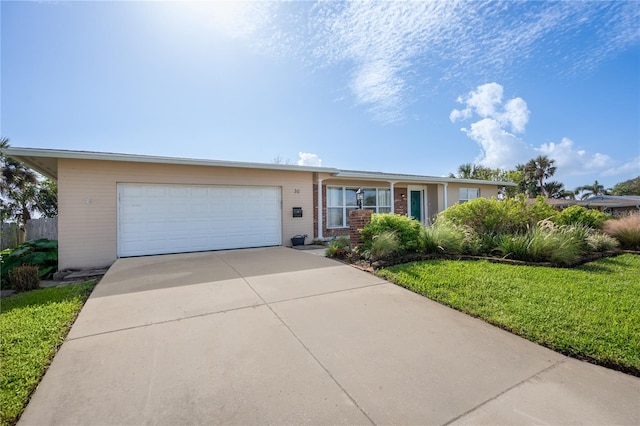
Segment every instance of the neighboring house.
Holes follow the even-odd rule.
[[[614,216],[624,216],[632,214],[640,214],[640,196],[621,196],[599,195],[597,196],[592,196],[584,200],[549,199],[547,201],[555,207],[563,209],[573,205],[578,205],[590,209],[595,209]]]
[[[107,266],[120,257],[267,246],[289,245],[293,235],[308,234],[307,244],[313,238],[323,238],[348,234],[348,212],[356,207],[356,189],[364,189],[364,208],[379,212],[392,212],[412,216],[426,224],[448,206],[474,198],[496,196],[500,187],[514,185],[510,183],[437,177],[340,170],[332,168],[234,162],[91,152],[9,147],[4,153],[58,182],[59,217],[58,221],[59,269],[78,269]]]

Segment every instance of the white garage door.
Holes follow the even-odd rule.
[[[253,247],[281,245],[281,190],[276,187],[239,187],[192,185],[123,184],[118,184],[118,257]]]

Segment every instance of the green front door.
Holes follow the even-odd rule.
[[[421,191],[413,191],[413,189],[410,193],[410,216],[422,222],[422,208],[421,195]]]

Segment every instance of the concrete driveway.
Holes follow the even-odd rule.
[[[20,425],[226,424],[640,424],[640,379],[570,359],[412,293],[352,267],[301,251],[282,247],[119,259],[93,292],[22,417]]]

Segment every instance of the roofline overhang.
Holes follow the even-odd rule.
[[[332,175],[332,178],[359,179],[365,180],[391,182],[423,183],[458,183],[512,187],[517,185],[511,182],[491,181],[468,179],[373,172],[361,172],[342,170],[336,168],[260,163],[187,158],[101,152],[51,149],[10,147],[4,150],[5,155],[20,161],[29,167],[50,178],[57,179],[57,159],[70,159],[148,163],[238,168],[271,170],[322,173]]]
[[[51,165],[51,161],[39,161],[35,159],[47,159],[51,160],[64,159],[71,159],[149,163],[201,166],[258,169],[303,172],[313,172],[333,174],[337,174],[340,170],[333,168],[277,164],[259,163],[187,158],[155,156],[131,154],[111,153],[83,151],[11,147],[4,150],[5,155],[20,161],[44,175],[57,180],[57,163],[54,171]]]
[[[445,177],[426,176],[385,173],[378,173],[343,171],[341,171],[333,177],[338,178],[363,179],[369,180],[401,182],[437,183],[445,184],[446,183],[460,183],[477,184],[516,187],[518,185],[512,182],[495,181],[491,181],[472,179],[465,179]]]

